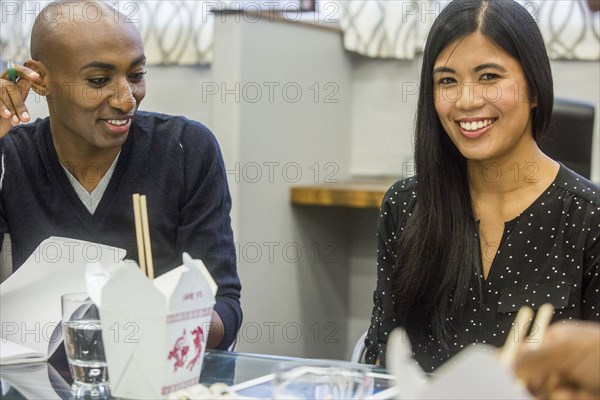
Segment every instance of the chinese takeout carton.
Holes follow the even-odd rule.
[[[514,375],[510,365],[501,362],[496,348],[492,346],[481,344],[472,345],[457,354],[443,365],[430,377],[426,376],[410,355],[412,351],[405,331],[398,328],[390,335],[386,357],[386,364],[396,379],[396,392],[399,399],[409,398],[416,399],[514,399],[531,400],[532,397]]]
[[[422,395],[422,399],[443,399],[454,398],[479,400],[484,399],[509,399],[532,400],[532,396],[527,391],[517,380],[510,366],[499,361],[496,348],[488,345],[476,344],[462,351],[453,357],[457,360],[441,367],[435,377],[431,379]]]
[[[217,286],[202,262],[184,253],[182,265],[151,281],[145,276],[134,262],[125,262],[108,267],[88,265],[88,287],[91,298],[98,303],[112,396],[133,399],[155,399],[182,388],[198,383],[205,351]],[[101,294],[98,299],[98,286]]]

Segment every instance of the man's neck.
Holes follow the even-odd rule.
[[[68,142],[64,143],[53,138],[55,149],[60,162],[90,194],[97,186],[109,169],[120,152],[120,147],[112,149],[103,150],[84,148]]]

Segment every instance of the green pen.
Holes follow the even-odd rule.
[[[15,63],[11,60],[13,59],[9,59],[7,63],[8,77],[8,79],[14,83],[16,83],[16,72],[14,64]]]

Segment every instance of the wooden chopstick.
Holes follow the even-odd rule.
[[[141,194],[140,199],[140,203],[142,222],[142,227],[144,239],[144,245],[146,261],[147,271],[147,275],[151,280],[154,279],[154,274],[152,253],[151,248],[150,235],[148,217],[146,196]]]
[[[544,339],[546,333],[550,324],[554,311],[553,304],[547,303],[541,306],[538,311],[535,319],[533,323],[533,328],[537,330],[531,333],[533,334],[536,340],[533,344],[536,346],[540,345]],[[562,381],[558,373],[554,372],[548,376],[544,386],[548,389],[546,393],[551,393],[561,385]]]
[[[522,306],[519,310],[516,317],[510,332],[502,349],[499,357],[501,362],[505,364],[512,364],[517,354],[521,344],[525,338],[527,331],[526,327],[533,317],[533,311],[529,306]]]
[[[133,194],[133,203],[138,254],[139,264],[140,268],[150,279],[154,278],[153,260],[152,256],[147,209],[147,201],[145,195],[141,195],[137,194]]]
[[[506,364],[512,364],[526,336],[528,329],[528,322],[533,318],[533,312],[531,308],[524,306],[520,308],[510,333],[500,353],[500,361]],[[535,330],[531,332],[537,340],[537,344],[541,343],[545,335],[553,315],[554,307],[549,302],[540,307],[531,326]]]
[[[138,259],[140,268],[145,275],[147,275],[145,256],[144,243],[142,225],[141,213],[140,202],[140,195],[136,193],[137,194],[133,194],[133,204],[135,224],[136,239],[137,243],[138,255]]]
[[[537,312],[536,317],[533,323],[533,328],[537,328],[538,331],[532,332],[537,340],[537,344],[541,344],[541,343],[544,338],[551,321],[554,312],[554,308],[552,304],[546,303],[541,306]]]

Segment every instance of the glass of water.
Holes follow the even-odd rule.
[[[108,398],[110,394],[109,387],[108,374],[98,310],[94,303],[89,299],[87,293],[70,293],[62,296],[62,320],[65,339],[64,343],[71,373],[73,380],[73,394],[76,399]]]

